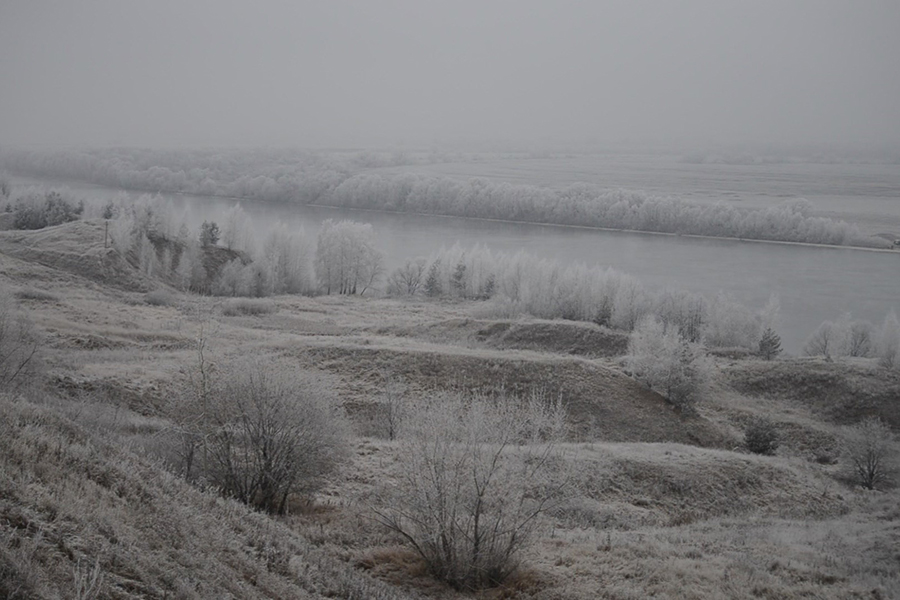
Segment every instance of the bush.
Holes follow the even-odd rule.
[[[38,350],[39,352],[39,340],[33,324],[17,307],[12,297],[0,291],[0,391],[5,392],[16,393],[34,382],[40,372]]]
[[[375,511],[379,520],[401,537],[423,559],[432,575],[458,589],[475,590],[500,584],[517,570],[519,554],[536,527],[536,518],[556,499],[561,486],[554,459],[557,440],[561,439],[565,422],[565,414],[560,402],[549,401],[539,393],[526,400],[505,397],[496,399],[458,394],[428,400],[412,407],[405,416],[400,433],[400,481],[390,492],[385,509]]]
[[[291,494],[308,494],[318,488],[323,478],[336,467],[347,452],[345,420],[325,385],[284,365],[247,362],[212,367],[201,355],[201,364],[178,403],[179,419],[188,450],[184,473],[219,489],[223,494],[270,513],[283,514]]]
[[[145,303],[152,306],[173,306],[176,302],[175,296],[170,292],[166,290],[155,290],[146,294],[144,298]]]
[[[59,302],[59,297],[49,292],[35,288],[27,287],[29,288],[21,288],[15,292],[15,297],[20,300],[28,300],[46,302]]]
[[[768,419],[763,417],[758,417],[751,420],[746,426],[744,432],[746,446],[749,451],[756,454],[771,455],[775,453],[779,445],[778,434],[774,423]]]
[[[84,209],[83,202],[74,203],[63,198],[59,192],[52,191],[43,196],[32,195],[18,200],[14,208],[14,221],[13,225],[14,229],[29,230],[40,229],[80,219]]]
[[[229,300],[222,308],[222,314],[225,316],[256,316],[274,313],[277,311],[277,306],[270,301],[247,299],[241,299]]]
[[[894,474],[896,454],[896,450],[893,432],[885,423],[876,417],[870,417],[856,425],[846,429],[843,438],[843,445],[844,453],[849,463],[852,478],[860,485],[870,490],[890,482]]]

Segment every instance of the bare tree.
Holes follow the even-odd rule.
[[[557,498],[561,486],[560,471],[555,460],[557,445],[564,431],[565,413],[560,402],[537,394],[532,400],[498,399],[458,394],[433,398],[417,404],[408,414],[401,432],[400,462],[402,469],[398,485],[392,489],[385,508],[375,510],[379,521],[398,534],[421,556],[434,576],[458,589],[473,590],[501,583],[519,568],[518,556],[536,527],[538,516]]]
[[[834,330],[834,324],[830,321],[825,321],[817,328],[806,342],[803,349],[805,354],[809,356],[824,356],[828,361],[832,360],[832,356],[836,351],[838,344],[836,333]]]
[[[396,295],[415,296],[422,286],[425,273],[426,261],[423,257],[415,260],[407,260],[404,265],[394,270],[388,280],[387,291],[389,294]]]
[[[846,356],[855,357],[868,357],[872,355],[874,350],[874,327],[869,321],[861,320],[851,320],[845,329],[842,346],[842,354]]]
[[[845,431],[843,442],[844,449],[853,477],[859,484],[868,489],[874,489],[880,485],[888,482],[894,473],[896,454],[896,447],[893,433],[887,425],[876,417],[870,417]]]
[[[224,214],[221,236],[221,240],[224,246],[230,250],[238,250],[249,251],[253,250],[254,242],[252,224],[250,218],[242,208],[240,204],[236,203]]]

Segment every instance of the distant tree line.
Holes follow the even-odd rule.
[[[610,268],[590,267],[580,264],[565,265],[523,252],[513,254],[495,253],[480,245],[468,249],[455,245],[441,250],[429,258],[410,259],[390,273],[387,280],[386,293],[396,296],[492,300],[485,310],[497,316],[528,314],[541,318],[586,321],[619,330],[632,331],[642,318],[651,314],[667,328],[678,332],[680,337],[691,343],[701,343],[709,347],[741,348],[757,352],[764,332],[774,326],[779,311],[777,298],[773,298],[760,312],[754,313],[725,294],[720,294],[711,299],[683,290],[648,291],[636,278]]]
[[[810,216],[811,204],[799,199],[765,209],[744,209],[723,203],[701,204],[634,191],[604,189],[594,185],[577,183],[562,189],[494,182],[476,178],[467,181],[408,173],[372,173],[371,168],[407,164],[408,157],[370,153],[319,153],[296,151],[178,151],[111,149],[90,151],[8,151],[0,155],[0,164],[12,170],[43,176],[67,177],[133,190],[179,192],[285,202],[518,221],[746,239],[876,247],[891,247],[888,241],[861,233],[856,226],[837,220]]]
[[[804,353],[809,356],[821,356],[828,360],[848,357],[877,358],[880,365],[892,369],[900,369],[900,322],[894,312],[890,312],[885,318],[880,328],[865,320],[853,319],[849,313],[845,313],[835,321],[825,321],[813,332],[804,345]]]

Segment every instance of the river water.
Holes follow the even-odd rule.
[[[690,290],[711,297],[722,290],[752,309],[760,309],[774,292],[781,301],[780,333],[786,353],[799,353],[805,340],[821,322],[838,318],[844,312],[879,325],[890,309],[900,314],[900,253],[811,246],[775,244],[610,231],[444,217],[248,202],[241,202],[259,233],[279,223],[303,229],[312,237],[324,219],[349,219],[371,223],[390,270],[408,258],[427,256],[442,247],[459,243],[465,247],[480,243],[495,251],[512,252],[524,250],[539,256],[568,263],[579,262],[590,265],[609,266],[639,278],[649,289],[673,288]],[[178,206],[185,206],[187,223],[194,228],[204,220],[215,220],[236,201],[232,199],[162,194]],[[75,182],[63,182],[69,189],[86,198],[103,200],[122,192]],[[14,185],[35,184],[64,185],[60,182],[13,178]]]

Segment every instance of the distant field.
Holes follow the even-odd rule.
[[[818,215],[842,219],[858,224],[867,234],[889,233],[900,235],[900,167],[887,164],[821,164],[799,163],[765,164],[697,164],[686,162],[678,155],[620,154],[558,156],[553,158],[483,157],[468,161],[382,168],[374,171],[388,173],[409,172],[458,178],[482,177],[493,180],[560,188],[573,183],[584,182],[611,188],[635,189],[697,202],[735,202],[750,208],[773,206],[788,199],[805,198],[811,202]]]

